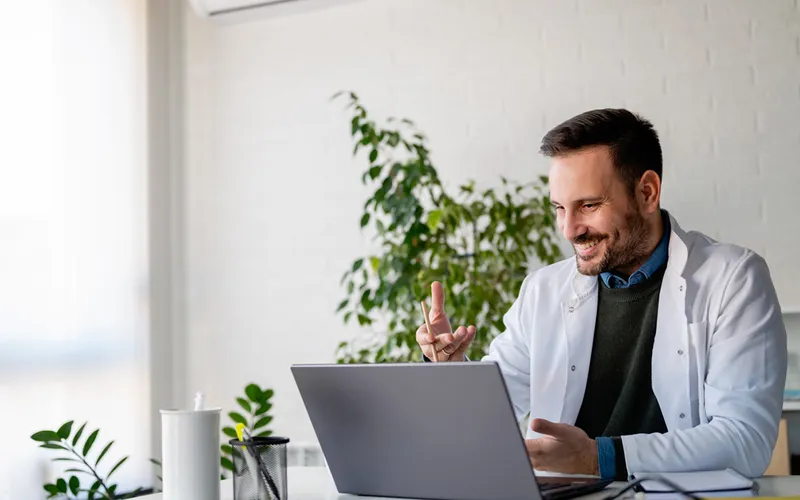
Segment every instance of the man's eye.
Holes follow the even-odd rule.
[[[553,208],[557,211],[563,211],[564,209],[564,207],[560,206],[556,206]]]
[[[585,204],[584,203],[583,208],[588,209],[592,209],[596,207],[598,205],[595,203],[588,203],[590,204]]]

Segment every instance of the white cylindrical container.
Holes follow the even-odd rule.
[[[162,470],[163,500],[220,500],[220,408],[193,410],[161,410],[162,432]]]

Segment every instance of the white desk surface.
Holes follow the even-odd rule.
[[[378,500],[378,497],[356,496],[339,494],[326,467],[289,467],[288,472],[288,499],[293,500]],[[766,477],[758,480],[760,487],[759,496],[781,496],[800,495],[800,476],[787,476],[783,477]],[[233,488],[231,480],[221,481],[221,500],[233,500]],[[608,495],[616,485],[612,485],[602,492],[584,496],[588,500],[599,499]],[[162,500],[162,494],[155,494],[138,498],[149,500]]]
[[[796,412],[800,411],[800,400],[784,400],[783,405],[783,412]]]

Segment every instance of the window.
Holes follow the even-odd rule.
[[[99,467],[106,472],[123,454],[132,456],[115,476],[123,492],[130,486],[148,485],[151,477],[147,347],[148,321],[146,101],[146,0],[41,0],[6,2],[0,22],[0,60],[4,66],[0,84],[0,322],[0,498],[44,498],[42,486],[60,466],[51,462],[53,450],[39,450],[29,436],[37,430],[56,427],[70,418],[100,429],[96,449],[113,439],[115,443]]]

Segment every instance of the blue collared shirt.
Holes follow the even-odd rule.
[[[610,271],[601,273],[600,277],[605,285],[609,288],[628,288],[648,279],[667,263],[668,255],[668,248],[671,231],[671,227],[668,215],[663,210],[661,212],[664,230],[663,236],[655,249],[642,266],[626,279]],[[614,479],[616,475],[615,458],[615,449],[611,437],[596,437],[598,452],[598,461],[601,478]]]
[[[627,279],[615,274],[611,271],[601,273],[600,276],[604,283],[609,288],[627,288],[647,280],[667,262],[668,254],[669,237],[671,229],[668,216],[662,211],[662,218],[664,229],[664,233],[659,243],[653,252],[643,265],[638,269]]]

